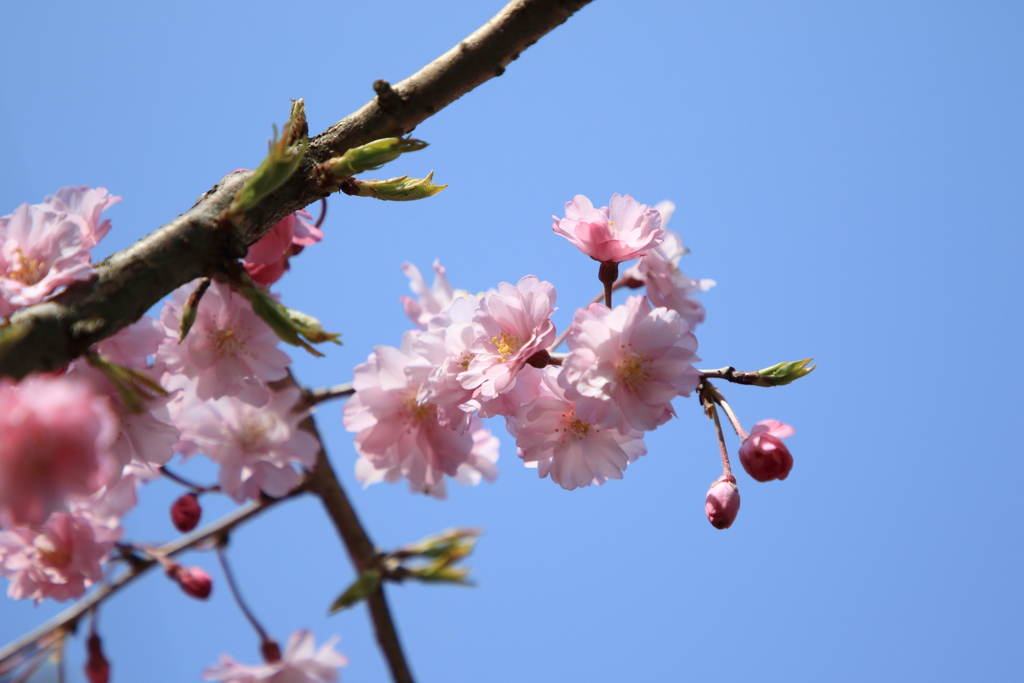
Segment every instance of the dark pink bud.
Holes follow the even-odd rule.
[[[203,569],[196,567],[185,568],[179,565],[175,565],[167,571],[169,575],[175,580],[187,594],[198,599],[206,599],[210,594],[212,587],[212,579]]]
[[[756,481],[765,482],[777,479],[782,480],[787,478],[793,466],[793,457],[781,440],[794,434],[794,429],[790,426],[775,420],[763,420],[753,427],[748,438],[742,443],[739,453],[741,463],[746,472]]]
[[[725,529],[730,527],[736,519],[740,506],[740,494],[732,476],[727,479],[723,477],[712,485],[707,494],[706,501],[706,514],[711,524],[718,529]]]
[[[91,683],[108,683],[110,678],[110,666],[102,651],[101,641],[98,635],[92,633],[87,642],[87,648],[88,656],[84,671],[87,679]]]
[[[171,508],[171,517],[174,524],[177,529],[182,532],[186,532],[190,531],[196,527],[201,518],[202,510],[195,493],[189,493],[181,496],[174,502]]]

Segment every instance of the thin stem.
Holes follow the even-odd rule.
[[[734,430],[741,441],[745,441],[748,437],[737,417],[730,406],[719,393],[717,402],[725,411],[731,423]]]
[[[604,302],[606,307],[612,308],[612,294],[614,290],[614,286],[618,279],[619,263],[615,262],[601,262],[599,270],[599,279],[604,286]]]
[[[728,478],[732,477],[732,471],[724,436],[717,410],[714,405],[711,405],[711,412],[715,425],[719,444],[723,468],[723,477]]]
[[[226,557],[225,546],[228,537],[225,535],[222,542],[217,547],[217,553],[226,581],[237,604],[243,614],[256,631],[260,638],[262,644],[270,640],[266,632],[256,618],[242,597]]]
[[[571,324],[558,335],[553,343],[546,349],[550,352],[554,352],[564,341],[571,329]],[[613,292],[627,286],[630,281],[625,278],[616,281],[612,287]],[[605,298],[605,293],[603,292],[593,298],[588,305],[602,302]]]
[[[201,493],[219,490],[219,486],[201,486],[171,471],[165,465],[158,468],[162,475],[190,489],[195,493]]]
[[[321,198],[321,211],[320,215],[316,221],[314,227],[319,229],[323,223],[327,214],[327,202],[326,198]]]
[[[91,593],[41,625],[0,649],[0,668],[10,659],[59,629],[69,629],[88,611],[158,564],[158,559],[151,558],[139,558],[125,571],[108,583],[98,587]],[[173,556],[215,538],[261,512],[304,491],[302,486],[286,496],[278,499],[265,498],[244,506],[208,525],[156,549],[162,556]]]
[[[311,407],[322,402],[338,398],[348,397],[355,393],[352,383],[346,383],[328,387],[313,389],[303,389],[303,395],[304,401],[307,406]]]

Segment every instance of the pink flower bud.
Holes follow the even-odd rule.
[[[110,679],[110,666],[102,651],[101,641],[98,635],[92,633],[87,642],[88,659],[84,669],[87,680],[91,683],[108,683]]]
[[[186,532],[190,531],[196,527],[201,518],[202,510],[195,493],[189,493],[181,496],[174,502],[171,508],[171,517],[175,527],[182,532]]]
[[[168,571],[168,575],[178,583],[185,593],[198,599],[206,599],[210,594],[212,587],[212,579],[203,569],[196,567],[187,568],[174,564]]]
[[[756,481],[765,482],[777,479],[782,480],[787,478],[793,466],[793,457],[781,440],[792,435],[795,430],[790,426],[775,420],[763,420],[755,425],[739,450],[740,460],[745,471]]]
[[[712,485],[707,494],[706,501],[706,513],[709,521],[716,529],[725,529],[730,527],[736,519],[740,506],[740,494],[732,476],[727,479],[723,477]]]

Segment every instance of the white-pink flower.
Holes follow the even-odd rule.
[[[685,396],[695,389],[701,378],[692,364],[700,360],[696,355],[697,342],[688,325],[676,312],[662,308],[652,309],[646,297],[629,297],[625,305],[611,309],[599,304],[578,310],[567,340],[570,351],[559,376],[559,383],[565,390],[566,397],[575,402],[577,415],[587,423],[628,432],[632,429],[650,431],[669,420],[675,414],[670,401],[679,394]]]
[[[101,213],[110,206],[121,201],[122,197],[110,195],[104,187],[92,188],[87,186],[69,187],[60,188],[54,195],[46,197],[40,208],[65,213],[73,220],[79,224],[84,248],[90,249],[97,244],[110,229],[111,225],[109,219],[101,221]]]
[[[569,240],[583,252],[592,258],[603,263],[620,263],[637,258],[661,243],[664,233],[661,227],[661,217],[658,211],[647,206],[639,204],[631,195],[614,194],[608,207],[595,208],[587,197],[578,194],[565,208],[566,218],[554,217],[553,231]]]
[[[509,431],[516,439],[519,457],[530,467],[536,467],[541,478],[548,477],[567,490],[602,484],[609,479],[620,479],[627,465],[646,453],[642,432],[634,430],[624,433],[616,429],[599,427],[578,418],[575,403],[567,399],[557,380],[558,371],[552,366],[536,373],[542,376],[539,398],[522,405],[507,417],[506,423]]]
[[[213,282],[201,299],[193,327],[183,342],[178,343],[179,329],[183,307],[195,286],[194,282],[176,290],[161,312],[161,321],[167,334],[155,358],[168,366],[163,379],[166,388],[177,386],[172,377],[175,373],[195,381],[195,393],[201,399],[213,399],[225,396],[235,396],[254,405],[262,405],[270,398],[266,382],[279,380],[285,377],[290,358],[278,348],[278,338],[271,328],[253,312],[250,303],[226,284]]]
[[[194,394],[186,394],[175,420],[183,441],[193,444],[188,452],[202,452],[220,465],[218,480],[222,490],[237,502],[258,498],[262,492],[273,497],[283,497],[299,483],[300,476],[293,466],[297,464],[309,471],[314,467],[319,446],[315,438],[297,426],[307,416],[305,411],[293,412],[300,398],[300,390],[290,387],[272,393],[266,406],[255,407],[237,398],[225,397],[215,400],[201,400]]]
[[[243,264],[252,279],[260,285],[268,286],[279,279],[289,267],[289,258],[301,251],[303,247],[319,242],[323,236],[323,232],[312,223],[312,216],[304,209],[295,212],[281,220],[266,234],[249,248]]]
[[[472,356],[465,370],[458,378],[464,388],[475,390],[475,397],[482,401],[493,399],[514,387],[516,374],[523,368],[532,355],[547,348],[555,339],[555,328],[550,319],[556,299],[555,289],[551,283],[539,280],[534,275],[527,275],[514,287],[508,283],[499,284],[497,292],[490,292],[484,296],[473,322],[477,338],[468,349]]]
[[[402,270],[409,280],[410,289],[417,297],[416,301],[407,296],[400,297],[406,314],[414,324],[421,329],[427,329],[430,319],[452,304],[456,298],[471,296],[466,292],[453,289],[447,278],[445,269],[436,259],[433,264],[435,275],[433,285],[428,287],[421,273],[415,265],[407,262],[402,265]]]
[[[706,313],[702,304],[691,296],[697,293],[706,291],[716,284],[714,280],[705,279],[699,280],[691,278],[679,269],[678,265],[681,257],[687,253],[680,235],[673,231],[665,229],[665,240],[657,247],[647,252],[634,267],[625,273],[624,277],[643,281],[646,285],[648,298],[655,307],[664,307],[677,312],[689,323],[692,329],[704,321]],[[662,217],[662,226],[666,226],[675,208],[673,202],[660,202],[656,207]]]
[[[454,477],[462,483],[476,483],[480,477],[493,481],[496,476],[496,445],[477,418],[473,418],[464,430],[440,423],[437,405],[423,399],[423,380],[432,366],[413,352],[413,333],[406,333],[401,349],[379,345],[368,360],[354,369],[353,385],[356,391],[344,408],[344,425],[349,431],[356,432],[355,447],[361,458],[356,468],[357,478],[367,485],[381,481],[395,482],[403,477],[408,478],[411,490],[444,497],[443,476]]]
[[[86,382],[67,377],[31,376],[16,384],[8,379],[0,379],[0,525],[31,525],[44,523],[52,511],[65,510],[69,496],[89,496],[109,481],[118,469],[108,451],[118,431],[118,422],[105,397],[97,396]]]
[[[0,532],[0,574],[11,580],[7,594],[13,599],[32,599],[37,603],[46,598],[62,601],[81,596],[89,586],[102,579],[102,566],[115,542],[120,538],[121,530],[96,523],[88,516],[57,512],[50,516],[45,525],[38,527],[17,527]]]
[[[251,666],[240,664],[227,655],[222,655],[219,664],[207,668],[203,673],[204,680],[219,680],[228,683],[332,683],[339,680],[337,668],[348,665],[348,659],[333,649],[339,638],[335,636],[328,640],[317,650],[313,634],[304,630],[293,633],[281,658],[277,661],[261,665]]]

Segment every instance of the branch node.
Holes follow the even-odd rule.
[[[386,113],[396,115],[403,105],[403,100],[387,80],[381,79],[377,79],[372,86],[377,96],[380,108]]]

